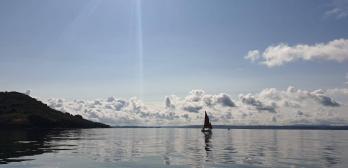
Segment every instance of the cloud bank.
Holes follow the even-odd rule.
[[[206,110],[214,124],[233,124],[237,125],[242,124],[270,124],[274,125],[291,124],[348,124],[348,119],[346,101],[339,101],[335,100],[334,96],[339,94],[347,97],[346,90],[339,89],[325,90],[314,90],[312,91],[297,89],[291,86],[284,90],[280,90],[273,88],[268,88],[256,93],[251,93],[241,94],[234,99],[229,95],[225,93],[215,94],[209,94],[202,90],[192,90],[186,97],[179,97],[175,95],[165,96],[163,103],[145,103],[141,100],[137,98],[122,99],[114,97],[92,100],[81,100],[49,99],[41,100],[50,106],[55,109],[73,114],[78,114],[88,119],[113,125],[180,125],[201,124],[204,116],[203,113]]]
[[[284,43],[281,43],[277,45],[273,45],[266,48],[263,52],[258,50],[253,50],[249,51],[245,57],[245,59],[251,60],[253,62],[258,62],[265,65],[269,67],[274,67],[301,60],[309,61],[310,60],[329,60],[339,62],[348,61],[348,39],[337,39],[326,43],[320,43],[312,45],[303,44],[299,44],[294,46],[290,46]]]

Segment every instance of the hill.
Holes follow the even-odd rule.
[[[72,115],[68,113],[64,113],[53,109],[49,107],[45,104],[25,94],[20,93],[16,92],[0,92],[0,128],[106,128],[111,127],[105,124],[94,122],[84,119],[79,115]]]

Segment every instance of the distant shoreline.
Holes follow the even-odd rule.
[[[321,125],[286,125],[282,126],[270,125],[216,125],[212,127],[215,129],[275,129],[294,130],[348,130],[348,125],[341,126]],[[196,129],[203,127],[200,125],[186,125],[184,126],[112,126],[112,128],[198,128]]]

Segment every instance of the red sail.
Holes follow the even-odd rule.
[[[205,116],[204,127],[202,128],[208,128],[212,129],[212,126],[209,120],[209,118],[205,110]]]

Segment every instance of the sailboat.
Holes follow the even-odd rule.
[[[203,132],[211,132],[212,130],[212,126],[209,120],[209,118],[205,110],[205,116],[204,125],[202,129],[200,130]]]

